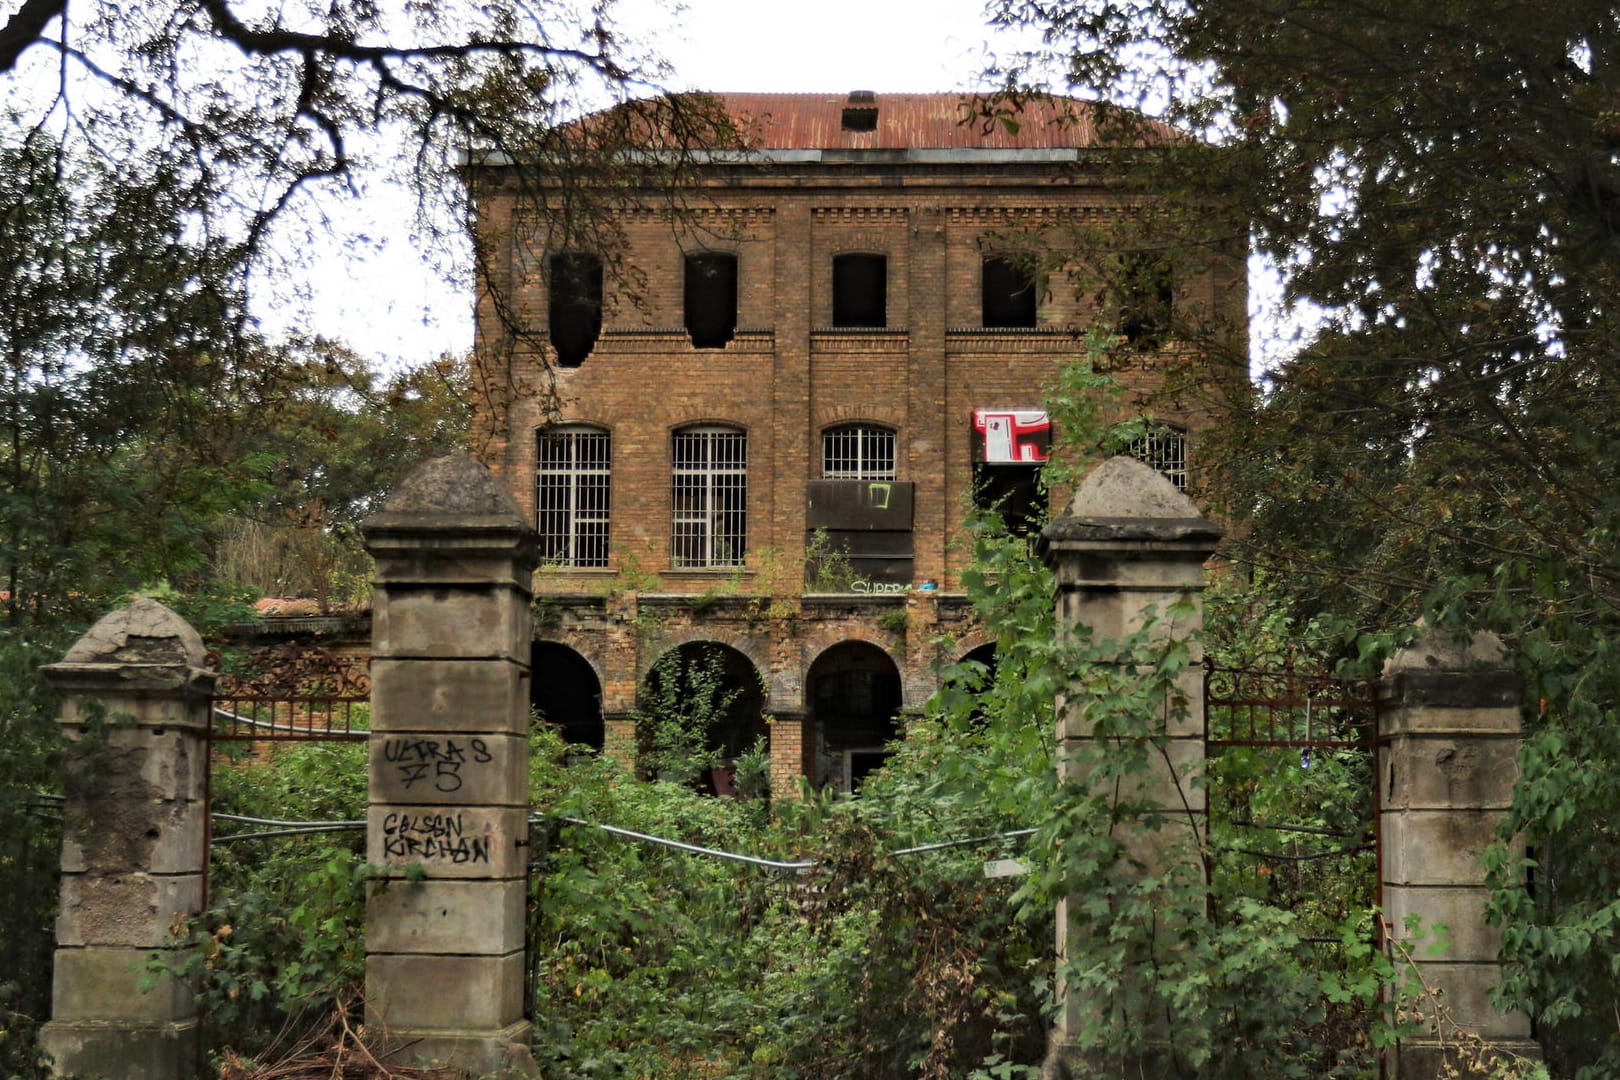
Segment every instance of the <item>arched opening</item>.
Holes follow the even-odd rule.
[[[961,658],[961,663],[975,663],[983,665],[985,673],[982,685],[987,686],[994,682],[996,667],[996,642],[987,642],[972,649]]]
[[[716,794],[734,794],[735,760],[765,737],[765,684],[746,654],[717,642],[701,641],[683,644],[663,654],[641,682],[636,713],[639,769],[646,777],[693,785]]]
[[[987,328],[1035,328],[1037,324],[1037,289],[1032,268],[1027,261],[1005,256],[990,256],[983,259],[981,280],[982,325]]]
[[[601,704],[601,685],[593,668],[578,652],[564,644],[543,641],[534,643],[531,653],[533,676],[531,683],[531,703],[543,721],[557,727],[568,743],[585,745],[600,752],[604,744],[604,725]]]
[[[994,685],[997,667],[996,642],[987,642],[976,647],[961,657],[960,665],[976,664],[982,665],[983,675],[972,679],[965,684],[981,695]],[[975,727],[982,727],[989,719],[984,710],[981,696],[980,703],[975,705],[971,714],[971,721]]]
[[[901,734],[898,719],[902,701],[900,674],[892,659],[881,648],[862,641],[843,642],[824,651],[812,665],[806,682],[814,737],[810,777],[814,784],[847,792],[857,791],[866,775],[881,765],[887,756],[886,745]]]

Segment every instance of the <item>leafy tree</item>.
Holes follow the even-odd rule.
[[[328,341],[298,342],[272,350],[258,363],[249,398],[234,404],[228,428],[221,433],[237,456],[262,462],[262,497],[219,525],[212,571],[219,580],[247,585],[267,596],[315,598],[325,610],[331,603],[361,599],[370,581],[369,561],[359,535],[359,524],[377,508],[396,483],[418,462],[466,444],[472,402],[467,364],[453,357],[393,375],[380,374],[358,354]]]
[[[431,188],[447,185],[460,153],[469,146],[517,159],[537,151],[536,136],[629,86],[645,86],[662,71],[655,61],[622,42],[609,5],[453,2],[427,5],[379,5],[361,0],[262,7],[225,0],[181,0],[144,7],[138,15],[100,0],[22,0],[0,28],[0,76],[21,92],[14,97],[88,135],[114,157],[128,157],[131,148],[160,145],[172,167],[185,166],[197,183],[215,195],[241,184],[230,211],[244,215],[255,239],[304,185],[361,172],[376,154],[410,161]],[[590,145],[580,139],[570,144],[577,153]]]
[[[525,226],[545,236],[548,250],[599,252],[610,274],[629,278],[607,208],[663,191],[674,206],[695,152],[740,140],[717,102],[703,95],[658,95],[663,65],[622,39],[610,4],[576,5],[566,0],[377,4],[369,0],[262,5],[226,0],[176,0],[131,10],[105,0],[20,0],[0,24],[0,79],[8,104],[3,137],[18,141],[30,130],[57,134],[64,162],[87,156],[112,163],[126,181],[167,185],[192,213],[191,238],[243,274],[251,266],[256,302],[290,306],[308,294],[299,229],[308,237],[343,212],[343,202],[380,187],[414,191],[417,248],[460,292],[481,295],[491,357],[530,339],[533,328],[517,309],[506,277],[481,264],[482,250],[470,242],[474,213],[465,185],[468,164],[504,166],[502,184],[520,194]],[[511,393],[516,387],[493,362],[476,372],[485,396]],[[511,243],[511,237],[485,236],[484,243]]]
[[[214,515],[253,496],[251,469],[215,454],[204,405],[229,390],[239,371],[232,338],[242,299],[230,267],[187,234],[183,184],[160,168],[152,183],[120,183],[101,171],[65,169],[50,139],[37,134],[20,145],[0,149],[0,673],[0,834],[8,838],[0,859],[0,881],[16,912],[0,930],[0,952],[10,973],[2,1007],[41,1019],[48,1004],[51,919],[59,838],[50,801],[37,793],[56,789],[58,732],[53,702],[42,692],[37,668],[60,659],[72,638],[116,596],[146,581],[195,572],[203,561],[201,538]],[[31,1047],[22,1039],[0,1049],[9,1070],[24,1067]],[[8,1031],[26,1032],[27,1023],[7,1021]]]
[[[1157,174],[1200,208],[1199,235],[1247,235],[1256,250],[1287,270],[1289,298],[1321,306],[1328,325],[1311,347],[1266,374],[1265,394],[1253,406],[1239,403],[1223,462],[1229,514],[1250,519],[1234,548],[1303,616],[1333,609],[1377,630],[1407,623],[1418,615],[1500,630],[1521,658],[1528,683],[1530,733],[1509,828],[1531,841],[1538,889],[1527,891],[1525,865],[1502,855],[1497,905],[1510,966],[1503,999],[1536,1015],[1559,1066],[1610,1076],[1620,1067],[1620,1038],[1613,1029],[1620,982],[1606,961],[1620,946],[1614,912],[1620,877],[1611,825],[1620,809],[1615,713],[1620,673],[1609,657],[1619,624],[1620,536],[1617,278],[1616,54],[1620,33],[1612,5],[1459,2],[1437,6],[1273,0],[1066,0],[1054,5],[1005,0],[1000,17],[1046,30],[1047,47],[1011,73],[1049,72],[1087,93],[1152,110],[1193,136],[1153,154]]]
[[[195,570],[202,557],[199,537],[211,517],[254,496],[252,463],[221,456],[208,415],[217,400],[234,395],[245,371],[234,328],[243,300],[231,267],[187,234],[187,193],[164,171],[151,184],[131,184],[92,171],[64,172],[52,141],[39,136],[0,155],[0,347],[0,591],[0,623],[12,627],[80,621],[100,612],[107,598],[142,583]]]

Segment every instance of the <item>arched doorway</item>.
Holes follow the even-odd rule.
[[[533,676],[531,682],[531,704],[544,721],[558,728],[568,743],[586,745],[599,752],[604,746],[604,725],[601,704],[601,684],[593,668],[577,651],[561,643],[541,641],[533,644],[531,655]]]
[[[994,686],[997,668],[996,643],[992,641],[979,645],[961,657],[959,665],[977,664],[982,666],[982,674],[963,676],[962,684],[973,691],[976,699],[980,704],[975,705],[971,714],[971,722],[976,727],[981,727],[988,719],[982,706],[983,695]]]
[[[638,769],[648,777],[693,785],[716,794],[734,794],[735,760],[766,735],[765,713],[766,685],[751,660],[737,649],[710,640],[685,643],[663,654],[646,674],[639,689],[637,708]]]
[[[884,650],[867,642],[851,641],[832,646],[822,653],[811,666],[807,680],[807,696],[814,734],[810,776],[812,783],[846,792],[858,791],[862,780],[888,756],[884,746],[900,735],[898,717],[902,702],[901,679],[897,666]]]
[[[996,652],[997,647],[994,641],[979,645],[961,657],[960,664],[975,663],[983,666],[985,674],[979,684],[986,687],[994,683],[997,664]]]

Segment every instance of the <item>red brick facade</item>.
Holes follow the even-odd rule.
[[[818,782],[848,782],[849,740],[832,737],[840,718],[817,713],[872,687],[897,685],[902,709],[919,708],[933,687],[933,667],[980,644],[957,590],[965,559],[958,526],[973,493],[974,409],[1039,407],[1056,370],[1082,353],[1081,337],[1105,316],[1094,251],[1126,208],[1117,187],[1082,167],[1089,130],[1023,127],[982,136],[906,119],[959,106],[947,95],[879,96],[876,132],[842,130],[843,97],[726,97],[732,111],[769,117],[751,163],[715,164],[681,220],[655,205],[623,212],[623,273],[606,275],[601,334],[579,366],[553,368],[549,349],[516,345],[492,298],[543,341],[550,309],[548,250],[500,166],[476,169],[472,178],[488,275],[480,302],[481,361],[491,394],[484,457],[530,514],[535,513],[538,434],[552,425],[589,425],[612,440],[605,567],[568,566],[564,556],[538,574],[539,639],[565,646],[582,659],[597,682],[609,743],[624,751],[639,684],[659,655],[687,641],[714,640],[740,652],[760,674],[777,787],[805,772]],[[916,588],[894,595],[804,596],[812,485],[822,479],[824,432],[850,422],[893,433],[893,482],[910,487],[910,564],[889,563]],[[674,432],[695,425],[720,425],[746,440],[746,550],[740,566],[686,567],[688,541],[675,542]],[[1035,242],[1069,257],[1047,264],[1034,327],[986,328],[980,300],[987,256],[1030,251]],[[723,348],[695,348],[685,326],[686,256],[708,250],[736,258],[735,333]],[[1241,265],[1177,254],[1171,280],[1177,318],[1244,311]],[[852,252],[886,257],[883,327],[835,326],[834,258]],[[1158,387],[1158,365],[1150,355],[1122,378],[1141,395]],[[1209,417],[1157,404],[1156,417],[1196,432]],[[536,668],[536,683],[583,676]],[[723,564],[735,556],[734,544],[713,541]]]

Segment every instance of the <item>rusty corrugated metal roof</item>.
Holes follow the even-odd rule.
[[[1097,106],[1077,100],[1059,98],[1037,99],[1017,103],[954,93],[854,94],[846,92],[822,94],[748,93],[715,93],[752,143],[760,150],[801,149],[1017,149],[1084,148],[1098,145]],[[845,125],[845,109],[866,110],[876,109],[875,123],[870,131],[852,130]],[[1138,129],[1136,139],[1147,133]]]

